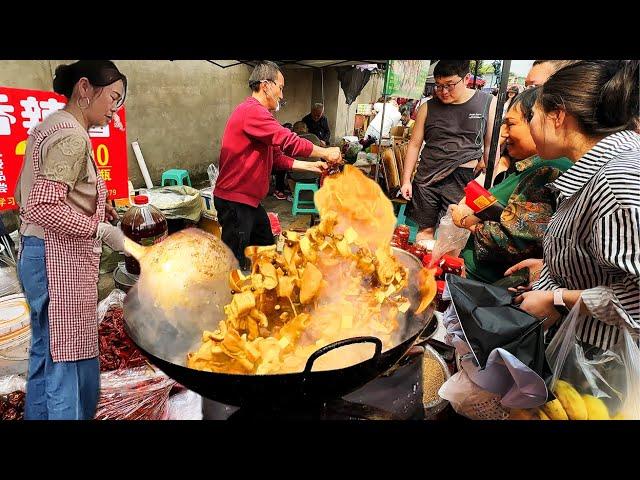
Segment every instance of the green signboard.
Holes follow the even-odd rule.
[[[430,60],[390,60],[385,80],[385,95],[413,99],[417,99],[421,98],[428,75],[430,64]]]

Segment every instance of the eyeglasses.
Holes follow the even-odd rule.
[[[454,83],[443,85],[437,84],[437,82],[434,86],[434,90],[437,91],[441,91],[446,89],[447,91],[451,91],[455,86],[461,82],[464,78],[460,78],[460,80]]]
[[[284,85],[278,85],[275,81],[268,79],[269,80],[263,80],[263,81],[272,83],[278,87],[282,93],[284,89]]]

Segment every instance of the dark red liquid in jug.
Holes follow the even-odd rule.
[[[139,195],[134,198],[134,203],[130,209],[125,213],[122,220],[121,227],[124,234],[129,238],[139,244],[145,246],[149,246],[164,240],[168,234],[168,226],[166,218],[161,211],[148,203],[148,197],[143,195]],[[136,275],[140,275],[140,266],[137,260],[133,257],[129,255],[125,255],[125,266],[128,273]]]

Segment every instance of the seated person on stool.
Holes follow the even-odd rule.
[[[316,183],[321,175],[310,171],[290,171],[288,181],[289,187],[292,192],[294,191],[296,182],[305,183]],[[322,142],[315,134],[309,133],[307,125],[302,121],[297,121],[293,127],[293,132],[297,134],[301,137],[310,141],[317,146],[321,146]],[[309,161],[313,162],[321,159],[311,157],[307,158],[305,157],[294,157],[300,161]]]

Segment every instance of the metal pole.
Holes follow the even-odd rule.
[[[476,83],[478,75],[479,64],[479,60],[476,60],[475,66],[475,70],[473,84],[473,89],[477,88],[476,87]]]
[[[389,72],[389,60],[386,60],[386,66],[385,77],[383,89],[383,108],[380,126],[378,145],[377,161],[376,164],[374,181],[378,182],[379,171],[381,160],[382,162],[381,147],[382,133],[384,117],[385,112],[387,95],[386,96],[388,82]]]
[[[502,117],[503,109],[506,98],[506,92],[509,76],[511,60],[503,60],[501,71],[501,78],[492,133],[491,144],[487,161],[484,188],[488,189],[491,188],[493,181],[493,175],[495,163],[495,158],[499,141],[500,129],[502,122]]]

